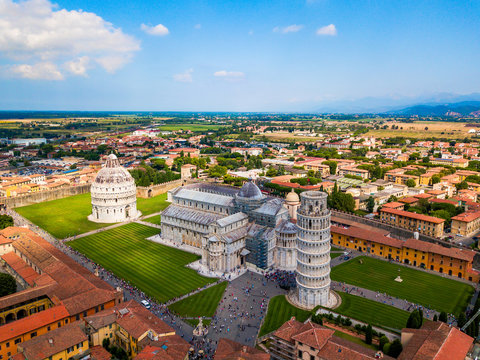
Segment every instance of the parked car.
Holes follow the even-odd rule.
[[[151,308],[151,304],[147,301],[146,300],[142,300],[141,303],[146,309],[150,309]]]

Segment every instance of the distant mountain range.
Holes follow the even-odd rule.
[[[469,115],[479,117],[480,115],[480,101],[465,101],[461,102],[451,103],[446,104],[432,105],[424,105],[424,104],[412,106],[397,110],[387,112],[388,114],[401,115],[405,115],[409,116],[413,115],[424,116],[467,116]]]
[[[318,113],[367,114],[383,114],[402,115],[409,116],[413,115],[424,116],[444,116],[448,114],[454,116],[463,116],[480,111],[480,93],[474,93],[465,95],[461,95],[448,93],[441,93],[430,96],[416,97],[370,97],[351,100],[341,100],[326,102],[320,108],[318,107],[313,111]]]

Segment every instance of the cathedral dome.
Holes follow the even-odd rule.
[[[98,172],[94,182],[98,184],[112,184],[133,183],[134,179],[126,169],[121,166],[119,161],[114,154],[109,154],[104,167]]]
[[[263,199],[264,197],[257,185],[250,181],[246,183],[245,183],[240,190],[236,196],[244,198],[248,199],[255,200]]]
[[[292,189],[292,191],[291,192],[287,194],[286,198],[286,202],[289,203],[299,203],[300,201],[298,194]]]

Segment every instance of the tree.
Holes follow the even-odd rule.
[[[15,293],[16,291],[17,286],[15,278],[9,274],[4,273],[0,273],[0,297],[1,297]]]
[[[328,165],[330,169],[330,173],[331,175],[335,175],[336,174],[337,166],[337,162],[335,161],[325,161],[321,164]]]
[[[416,186],[416,182],[412,179],[408,179],[406,183],[407,186],[410,187],[414,187]]]
[[[417,329],[421,328],[423,321],[423,313],[419,310],[413,310],[408,319],[407,318],[407,322],[406,327],[408,328]]]
[[[387,201],[388,203],[392,202],[396,202],[398,199],[395,195],[391,195],[388,199]]]
[[[400,340],[399,339],[395,339],[391,344],[389,350],[388,355],[392,357],[396,358],[399,356],[403,349],[403,347]]]
[[[209,175],[210,177],[219,178],[225,176],[227,173],[227,168],[223,166],[217,165],[214,166],[210,168],[209,169]]]
[[[436,313],[433,318],[433,321],[438,321],[438,317]]]
[[[466,324],[467,320],[465,315],[466,314],[462,312],[459,316],[457,320],[457,324],[459,328],[461,328]]]
[[[3,229],[10,226],[14,226],[14,221],[12,217],[8,215],[0,215],[0,229]]]
[[[368,325],[365,332],[365,343],[369,345],[372,344],[373,336],[373,330],[371,324],[368,324]]]
[[[433,175],[431,179],[431,185],[433,185],[438,183],[442,180],[441,179],[439,175]]]
[[[457,189],[457,191],[460,190],[468,189],[468,184],[465,180],[455,185]]]
[[[366,207],[368,212],[371,213],[374,211],[375,203],[374,197],[370,196],[367,201]]]
[[[389,343],[389,340],[385,335],[383,336],[379,339],[379,350],[381,351],[383,351],[386,352],[383,350],[385,345]]]
[[[448,317],[446,313],[447,312],[442,311],[440,314],[438,320],[439,318],[439,321],[446,323],[447,323],[448,319]]]

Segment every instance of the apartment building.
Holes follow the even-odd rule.
[[[419,214],[406,211],[388,208],[380,208],[380,218],[382,222],[398,227],[404,228],[437,238],[442,237],[444,232],[444,224],[445,220],[427,215]]]

